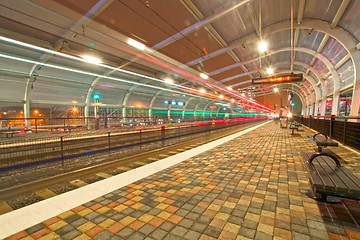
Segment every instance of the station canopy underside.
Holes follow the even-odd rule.
[[[324,114],[325,104],[327,99],[332,98],[332,114],[338,114],[339,97],[343,92],[352,91],[350,115],[358,116],[360,100],[360,10],[360,0],[248,0],[236,1],[220,0],[216,1],[188,0],[171,1],[163,0],[83,0],[79,1],[63,0],[5,0],[0,2],[0,106],[25,105],[29,108],[35,105],[55,105],[91,107],[94,103],[93,94],[101,95],[101,106],[123,108],[198,110],[205,111],[216,102],[234,107],[241,105],[271,113],[271,106],[250,100],[274,93],[274,85],[252,85],[252,78],[270,77],[268,69],[273,69],[271,75],[290,74],[304,74],[303,82],[277,84],[278,89],[292,91],[302,100],[302,114]],[[94,64],[84,59],[84,55],[98,58],[101,62]],[[264,41],[267,45],[264,51],[259,51],[259,41]],[[181,102],[185,105],[165,105],[164,101]],[[137,45],[131,45],[133,39]]]

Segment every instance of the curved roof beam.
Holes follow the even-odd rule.
[[[295,86],[299,91],[300,89],[300,91],[299,95],[300,93],[306,101],[306,103],[310,102],[310,97],[308,95],[300,85],[296,84],[292,85],[292,83],[285,83],[277,85],[278,88],[285,86],[290,86],[290,90],[294,90],[292,88],[292,86]],[[256,95],[256,94],[252,96],[255,97],[256,97],[264,95],[273,94],[273,92],[261,92],[261,93]]]
[[[339,91],[339,82],[340,82],[338,74],[334,67],[326,57],[318,53],[311,49],[296,47],[294,49],[295,51],[304,52],[306,53],[314,56],[321,60],[327,67],[331,72],[332,76],[333,74],[334,93]],[[275,51],[267,55],[267,56],[275,54],[286,51],[290,51],[290,47],[286,47]],[[258,59],[253,59],[248,62],[252,61],[256,61]],[[233,84],[232,87],[234,86]],[[324,86],[323,89],[325,88]]]
[[[304,73],[304,77],[312,86],[315,92],[316,100],[322,99],[321,98],[321,96],[324,95],[326,96],[326,88],[323,87],[322,89],[322,93],[321,95],[318,87],[318,83],[322,84],[321,80],[320,82],[321,77],[317,71],[315,69],[304,63],[303,62],[295,61],[294,63],[295,65],[299,65],[303,67],[311,70],[317,77],[319,82],[315,81],[312,77],[305,73]],[[286,61],[281,61],[283,62],[278,62],[273,65],[276,66],[285,64],[287,64],[290,62]],[[294,71],[296,72],[303,73],[303,72],[298,71]],[[259,70],[255,71],[253,72],[258,72]],[[231,86],[235,86],[237,84],[235,84]]]
[[[318,82],[317,82],[309,75],[305,73],[304,72],[304,77],[312,86],[314,90],[316,99],[315,100],[315,101],[321,98],[322,94],[326,96],[328,94],[324,93],[324,89],[326,92],[326,88],[322,88],[322,93],[321,95],[318,87],[317,87]],[[294,65],[299,65],[305,68],[310,69],[310,68],[314,70],[315,72],[315,69],[314,69],[308,65],[304,63],[296,61],[294,61]],[[288,64],[288,62],[279,62],[275,64],[274,65],[274,66],[278,65],[282,65],[283,63]],[[299,71],[298,71],[294,71],[296,72],[303,73]],[[319,78],[319,83],[321,83],[320,79]]]
[[[295,85],[293,86],[298,86],[298,87],[303,89],[304,93],[307,93],[308,98],[308,102],[311,103],[316,101],[316,96],[314,96],[314,95],[307,85],[302,82],[295,82],[291,84]],[[287,71],[289,70],[285,69],[282,71],[280,70],[279,72],[280,74],[287,73]],[[301,73],[302,72],[296,71],[293,72],[297,73]]]

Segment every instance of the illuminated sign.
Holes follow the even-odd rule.
[[[289,75],[285,75],[277,76],[266,78],[262,78],[252,79],[252,84],[274,84],[285,83],[302,81],[303,79],[303,74],[293,74]]]

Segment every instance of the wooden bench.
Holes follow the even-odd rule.
[[[289,128],[290,130],[291,128],[292,132],[291,134],[293,135],[294,134],[294,130],[299,130],[299,128],[294,124],[290,125]]]
[[[329,139],[327,135],[323,133],[318,133],[313,136],[313,140],[314,140],[318,148],[318,152],[322,152],[323,150],[323,148],[330,146],[338,146],[338,143],[330,139]]]
[[[303,158],[308,171],[310,176],[311,189],[305,194],[314,199],[323,201],[328,202],[339,202],[342,200],[337,197],[343,198],[347,198],[351,199],[360,200],[360,179],[356,176],[349,170],[345,167],[341,165],[337,158],[327,153],[323,152],[317,153],[303,153]]]

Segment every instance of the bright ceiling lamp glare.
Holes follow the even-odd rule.
[[[224,96],[223,95],[219,95],[220,100],[221,99],[224,99]]]
[[[242,93],[241,96],[245,96],[245,93]]]
[[[128,41],[128,44],[138,49],[143,50],[145,49],[145,45],[137,41],[130,38]]]
[[[200,91],[199,89],[200,93],[206,93],[205,89],[200,89]]]
[[[80,56],[85,60],[87,60],[85,61],[91,63],[95,64],[98,64],[102,62],[100,59],[94,56],[88,55],[82,55],[84,56]]]
[[[267,42],[262,40],[263,41],[260,41],[258,46],[260,51],[263,52],[265,52],[267,49]]]
[[[206,80],[207,78],[208,80],[208,76],[206,74],[202,73],[200,73],[200,77]]]
[[[274,89],[274,92],[278,92],[279,90],[276,86]]]
[[[232,87],[231,88],[230,86],[226,88],[230,91],[234,90],[232,88]]]
[[[169,78],[165,78],[164,81],[165,83],[170,84],[174,84],[174,81],[173,80]]]
[[[235,102],[235,99],[231,99],[231,102]]]
[[[268,68],[267,71],[268,74],[271,75],[275,72],[274,71],[273,68]]]

